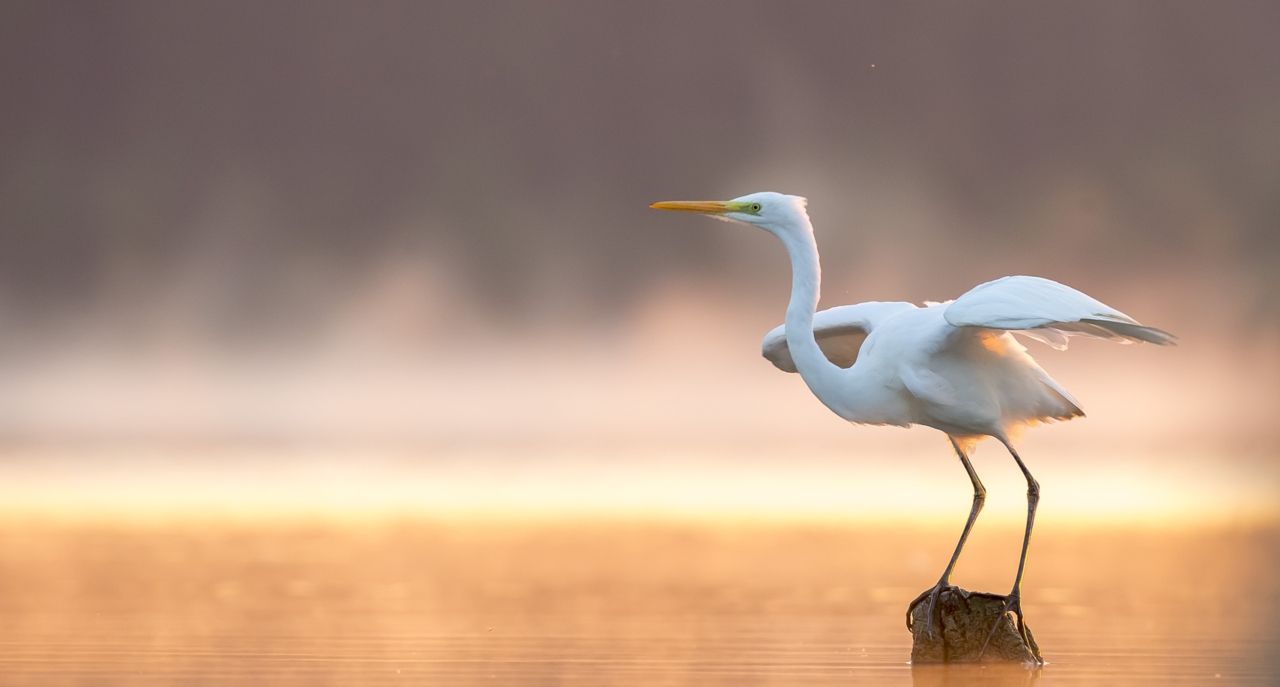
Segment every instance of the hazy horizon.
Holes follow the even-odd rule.
[[[808,196],[824,261],[824,307],[863,300],[942,300],[1001,274],[1036,274],[1064,281],[1182,339],[1174,350],[1080,342],[1065,354],[1028,344],[1043,365],[1083,402],[1088,419],[1031,430],[1025,444],[1032,464],[1071,488],[1079,507],[1089,475],[1127,470],[1115,493],[1144,490],[1153,512],[1267,510],[1280,488],[1274,390],[1280,386],[1280,230],[1280,54],[1272,35],[1280,9],[1268,3],[877,4],[671,3],[271,3],[267,5],[138,2],[92,8],[69,2],[17,2],[0,7],[0,147],[0,324],[0,447],[13,498],[62,499],[103,470],[165,474],[178,486],[218,464],[225,444],[293,466],[280,480],[308,480],[308,468],[271,453],[272,442],[318,447],[344,476],[380,475],[373,492],[407,476],[502,504],[481,485],[511,472],[510,455],[524,453],[543,502],[580,497],[558,483],[643,483],[654,460],[664,475],[730,473],[745,446],[752,466],[729,501],[742,510],[767,506],[770,479],[800,494],[863,479],[965,492],[945,447],[927,430],[850,429],[758,356],[759,336],[781,320],[789,280],[783,251],[763,232],[648,211],[651,200],[726,197],[769,188]],[[150,467],[121,458],[121,446],[197,446]],[[398,471],[361,462],[387,444],[416,446]],[[634,497],[636,505],[666,499],[657,478]],[[480,467],[462,477],[448,467],[470,459]]]

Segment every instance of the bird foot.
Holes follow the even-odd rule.
[[[995,620],[979,654],[979,661],[985,653],[1001,623],[1005,620],[1009,612],[1013,612],[1017,631],[1026,647],[1030,649],[1037,664],[1043,665],[1044,661],[1033,635],[1025,621],[1020,602],[1020,591],[1016,589],[1006,597],[1004,607]]]
[[[927,603],[924,632],[931,639],[936,639],[938,635],[934,631],[941,631],[941,624],[940,611],[938,603],[941,593],[948,590],[957,592],[959,588],[940,580],[934,587],[923,592],[910,603],[906,612],[906,625],[908,630],[913,630],[914,621],[914,610],[922,603]]]

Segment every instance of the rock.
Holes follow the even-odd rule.
[[[1037,654],[1021,637],[1012,614],[1003,612],[1008,597],[982,592],[970,592],[957,587],[950,587],[942,592],[937,603],[941,622],[941,633],[935,631],[932,637],[926,633],[927,619],[927,603],[917,604],[912,615],[913,648],[911,657],[913,664],[975,662],[1009,662],[1038,664]],[[999,624],[984,654],[982,650],[993,625],[998,620]]]

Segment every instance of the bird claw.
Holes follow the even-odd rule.
[[[940,610],[938,603],[941,593],[946,590],[956,590],[957,588],[949,584],[940,581],[936,586],[923,592],[910,603],[906,612],[906,623],[908,630],[912,630],[914,625],[914,611],[917,606],[927,601],[927,611],[924,632],[929,639],[936,639],[935,629],[941,625]]]
[[[1004,607],[994,622],[979,654],[979,660],[984,655],[995,633],[1003,621],[1007,618],[1007,614],[1012,611],[1015,617],[1016,628],[1022,641],[1032,653],[1035,661],[1038,665],[1043,665],[1044,661],[1034,637],[1025,621],[1020,602],[1020,591],[1015,591],[1006,598]]]

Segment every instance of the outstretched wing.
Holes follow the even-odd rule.
[[[1027,276],[1009,276],[978,285],[947,306],[943,316],[952,326],[1012,330],[1061,350],[1066,348],[1069,335],[1083,335],[1112,340],[1122,343],[1143,342],[1168,345],[1176,341],[1176,336],[1159,329],[1143,325],[1127,315],[1081,292],[1049,279]]]
[[[906,302],[866,302],[858,304],[834,307],[815,313],[813,326],[815,338],[828,359],[838,366],[847,368],[855,362],[862,343],[877,324],[895,313],[916,308],[914,304]],[[762,343],[762,355],[780,369],[792,373],[797,371],[786,341],[785,325],[779,325],[766,334]]]

